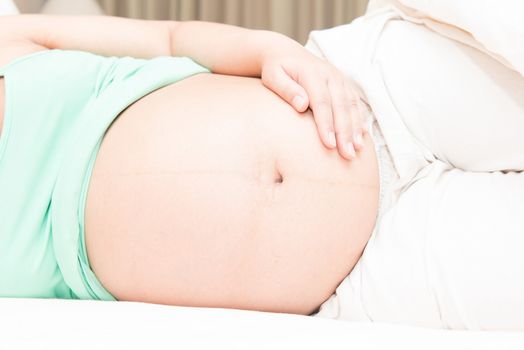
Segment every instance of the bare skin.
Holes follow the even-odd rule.
[[[0,19],[0,66],[29,53],[52,48],[82,50],[105,55],[151,57],[166,55],[189,56],[220,74],[251,75],[262,79],[203,74],[189,78],[148,95],[123,112],[108,131],[97,158],[88,193],[85,216],[87,250],[92,267],[104,286],[120,300],[132,300],[177,305],[225,307],[309,314],[323,302],[354,266],[373,229],[378,205],[378,175],[376,155],[368,134],[360,143],[361,123],[357,111],[357,97],[337,70],[281,35],[207,23],[148,22],[113,18],[76,17],[16,16]],[[4,93],[0,90],[0,125],[3,125]],[[238,42],[249,43],[248,47],[238,50]],[[294,102],[296,96],[306,96],[298,105]],[[137,41],[130,33],[142,33]],[[313,112],[301,113],[309,107]]]
[[[86,241],[90,264],[103,285],[118,299],[177,305],[221,307],[310,314],[331,295],[359,258],[375,224],[379,192],[377,161],[370,137],[366,135],[364,149],[354,161],[348,162],[323,146],[316,134],[314,122],[310,114],[300,115],[256,79],[207,74],[200,74],[150,94],[122,113],[106,134],[96,161],[89,189],[85,215]]]
[[[324,147],[318,137],[310,112],[301,115],[273,93],[262,86],[258,79],[201,74],[152,93],[122,113],[106,134],[95,165],[88,194],[85,217],[87,250],[92,268],[106,288],[120,300],[133,300],[175,305],[223,307],[309,314],[333,293],[336,287],[351,270],[358,259],[374,227],[378,201],[378,173],[376,156],[369,135],[364,136],[364,148],[352,162],[347,162],[336,153]],[[0,83],[0,125],[4,124],[4,79]]]
[[[316,136],[314,121],[309,113],[303,117],[261,84],[258,79],[201,74],[150,94],[122,113],[106,134],[95,165],[87,200],[85,217],[87,250],[93,270],[107,289],[120,300],[133,300],[176,305],[224,307],[309,314],[333,293],[336,287],[351,270],[359,257],[374,227],[378,201],[378,173],[376,156],[368,134],[364,140],[365,147],[351,163],[324,147]],[[0,83],[0,121],[1,126],[3,119],[4,85]]]

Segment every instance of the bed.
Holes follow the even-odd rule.
[[[217,309],[174,307],[139,303],[25,299],[0,299],[0,327],[2,334],[0,345],[3,349],[132,349],[215,348],[240,349],[398,349],[477,349],[524,349],[524,334],[505,332],[482,332],[438,330],[382,324],[357,323],[302,316],[249,311]]]

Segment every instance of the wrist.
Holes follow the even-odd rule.
[[[256,52],[258,52],[257,61],[261,72],[265,64],[279,56],[289,55],[298,50],[303,50],[303,47],[296,41],[282,34],[275,32],[263,30],[258,30],[256,34]]]

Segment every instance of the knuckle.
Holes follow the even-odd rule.
[[[344,100],[338,100],[333,104],[333,108],[336,110],[341,111],[339,110],[348,111],[350,110],[352,105],[350,100],[346,99],[342,99]]]
[[[358,107],[359,98],[356,96],[351,96],[348,101],[348,104],[350,107],[351,108],[357,109]]]
[[[341,126],[337,126],[336,129],[335,134],[338,136],[336,137],[341,137],[345,139],[349,138],[352,133],[352,128],[351,124],[346,124],[348,125]]]
[[[290,96],[291,97],[297,95],[298,93],[296,86],[292,82],[286,81],[287,82],[282,82],[281,85],[283,92]]]
[[[358,101],[360,98],[360,96],[358,92],[354,90],[352,86],[350,85],[345,84],[345,90],[348,97],[349,98],[353,100]]]
[[[262,78],[265,80],[272,82],[276,82],[280,80],[281,76],[282,75],[280,70],[278,69],[272,68],[274,69],[268,69],[263,71],[262,74]]]
[[[277,77],[275,73],[266,73],[261,77],[264,85],[268,87],[274,87],[277,83],[278,81]]]
[[[325,109],[330,107],[331,106],[331,102],[328,96],[319,96],[321,97],[317,97],[314,101],[314,106],[321,109]]]

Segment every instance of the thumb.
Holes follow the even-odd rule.
[[[285,72],[283,68],[280,67],[267,75],[262,74],[262,81],[265,86],[273,91],[291,105],[297,112],[305,112],[309,106],[309,99],[306,90],[294,80]]]

